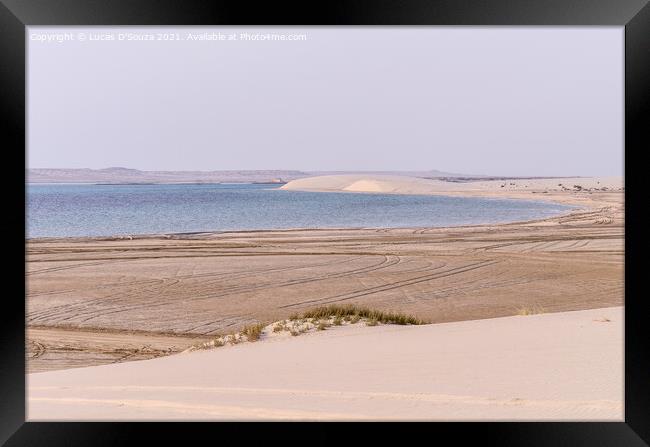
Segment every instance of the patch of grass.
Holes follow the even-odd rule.
[[[541,314],[545,313],[544,309],[541,306],[535,305],[531,306],[528,306],[517,309],[517,315],[524,316],[539,314]]]
[[[410,325],[415,325],[426,324],[426,322],[413,316],[394,312],[386,312],[377,310],[373,310],[366,307],[354,305],[329,305],[306,311],[299,318],[313,318],[317,319],[330,318],[337,318],[341,319],[349,315],[351,321],[358,322],[360,318],[369,319],[374,319],[381,323],[387,324]]]
[[[263,323],[259,323],[244,327],[241,332],[242,335],[246,336],[247,340],[253,342],[259,340],[263,330],[266,325]]]
[[[288,320],[279,321],[273,324],[271,330],[275,333],[287,331],[294,337],[314,329],[322,331],[333,325],[342,326],[344,321],[353,324],[363,321],[369,326],[375,326],[379,324],[418,325],[428,323],[413,316],[392,312],[387,312],[376,310],[372,310],[366,307],[354,305],[331,305],[316,308],[303,313],[291,315]],[[223,346],[227,344],[235,345],[246,341],[254,342],[259,340],[266,326],[263,322],[246,326],[240,331],[219,336],[210,342],[195,346],[190,349],[206,349]]]

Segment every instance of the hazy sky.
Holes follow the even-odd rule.
[[[278,27],[106,28],[28,27],[28,167],[100,168],[118,166],[149,170],[294,169],[307,170],[441,170],[461,173],[503,175],[623,175],[623,28],[508,27],[490,28],[462,27]],[[242,40],[242,34],[306,35],[306,40]],[[178,33],[179,41],[128,40],[127,32],[142,38],[159,33]],[[220,32],[225,38],[234,33],[238,40],[188,40],[203,34]],[[94,41],[101,32],[115,40]]]

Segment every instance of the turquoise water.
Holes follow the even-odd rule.
[[[542,218],[566,212],[572,207],[535,201],[451,197],[441,196],[302,192],[278,190],[276,185],[250,184],[117,185],[49,185],[30,184],[27,188],[27,234],[28,238],[45,237],[101,236],[266,229],[367,227],[372,228],[399,227],[448,226],[515,221]]]

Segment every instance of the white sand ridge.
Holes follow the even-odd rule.
[[[335,327],[297,337],[277,337],[263,341],[142,361],[32,374],[28,375],[28,420],[222,420],[233,419],[332,420],[623,420],[623,312],[621,307],[602,309],[414,326]]]

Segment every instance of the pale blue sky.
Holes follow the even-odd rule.
[[[146,170],[294,169],[307,170],[439,170],[475,174],[504,175],[623,175],[623,27],[503,27],[487,28],[465,27],[290,27],[132,28],[28,27],[28,167],[72,168],[121,166]],[[188,33],[220,32],[226,34],[246,32],[307,35],[305,41],[87,41],[91,34],[102,33],[178,33],[185,40]],[[66,32],[75,36],[75,41],[41,42],[32,38]],[[86,34],[86,41],[78,41],[79,32]]]

